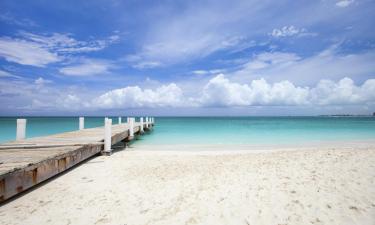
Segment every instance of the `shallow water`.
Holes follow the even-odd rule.
[[[260,144],[295,144],[307,142],[336,141],[375,140],[375,117],[161,117],[155,118],[156,124],[154,131],[143,136],[138,140],[137,144]],[[78,129],[78,117],[27,117],[27,126],[26,137],[32,137],[41,136],[74,130]],[[0,142],[10,141],[15,139],[16,129],[16,118],[10,117],[0,117]],[[102,126],[104,122],[104,117],[85,117],[85,127],[88,128]],[[112,118],[115,124],[117,122],[117,118]],[[127,119],[123,117],[123,122]]]

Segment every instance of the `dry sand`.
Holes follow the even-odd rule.
[[[110,157],[96,157],[24,195],[0,207],[0,224],[22,224],[26,225],[39,224],[96,224],[137,225],[148,224],[152,225],[205,224],[266,224],[375,224],[375,147],[313,147],[308,149],[290,148],[284,150],[259,152],[246,151],[246,147],[239,147],[211,146],[211,149],[227,151],[195,151],[191,152],[161,151],[152,147],[135,145],[131,150],[117,152]],[[194,146],[195,150],[207,150],[207,147]],[[179,146],[172,146],[177,151]]]

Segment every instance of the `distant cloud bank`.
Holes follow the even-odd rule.
[[[92,107],[107,108],[125,108],[154,107],[213,107],[252,106],[289,106],[308,105],[312,106],[317,105],[348,105],[371,104],[375,104],[375,79],[370,79],[359,85],[354,84],[353,80],[346,77],[336,82],[329,80],[320,80],[315,87],[298,87],[291,82],[286,80],[280,82],[270,83],[263,79],[254,80],[249,84],[244,84],[233,82],[226,78],[222,73],[209,80],[209,81],[200,92],[200,97],[196,97],[186,96],[183,90],[175,84],[164,85],[154,90],[148,89],[142,89],[137,86],[127,87],[110,91],[96,98],[91,104]]]

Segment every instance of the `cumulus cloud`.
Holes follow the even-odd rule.
[[[59,72],[65,75],[70,76],[90,76],[104,74],[109,72],[109,70],[112,66],[112,64],[106,61],[100,60],[91,60],[88,59],[84,60],[79,64],[64,67],[60,69],[59,68]]]
[[[355,0],[341,0],[337,2],[336,1],[336,6],[343,8],[347,7],[355,2],[353,1]]]
[[[329,80],[322,80],[314,87],[300,87],[296,86],[291,82],[287,80],[271,84],[263,79],[253,80],[249,85],[229,81],[224,75],[218,75],[209,81],[203,90],[203,96],[200,100],[201,105],[216,106],[241,106],[264,105],[284,106],[287,105],[357,105],[371,103],[375,103],[375,79],[369,79],[360,86],[355,85],[352,79],[346,77],[336,82]]]
[[[369,79],[361,85],[356,85],[351,78],[344,78],[336,82],[329,80],[320,80],[315,87],[300,87],[287,80],[271,83],[268,82],[264,79],[256,79],[247,84],[230,81],[222,73],[210,79],[200,92],[200,96],[196,97],[186,96],[181,88],[175,84],[164,85],[154,90],[148,89],[144,90],[137,86],[127,87],[110,91],[94,99],[91,105],[94,108],[131,108],[154,107],[236,107],[259,106],[316,106],[339,105],[350,105],[375,104],[375,79]]]
[[[307,98],[309,94],[309,88],[295,87],[290,81],[284,81],[272,84],[269,84],[265,79],[253,80],[250,85],[231,82],[222,74],[220,74],[209,81],[203,90],[203,96],[200,100],[200,104],[208,106],[240,106],[263,105],[298,105],[307,104],[308,102]]]
[[[311,90],[311,102],[312,102],[318,105],[340,105],[363,104],[375,101],[374,95],[375,87],[375,79],[370,79],[366,81],[363,85],[359,86],[355,85],[352,79],[348,78],[342,78],[338,83],[328,80],[321,80],[316,87]]]
[[[93,100],[93,107],[104,108],[130,108],[153,107],[173,107],[184,106],[186,103],[181,88],[176,85],[176,84],[172,83],[168,85],[164,85],[154,90],[148,89],[144,89],[144,90],[137,86],[132,86],[113,90],[106,93],[100,96]]]
[[[220,107],[224,108],[258,106],[289,106],[293,107],[300,106],[313,108],[318,107],[327,107],[336,106],[340,107],[359,106],[375,106],[375,79],[369,79],[360,84],[354,83],[352,79],[346,77],[336,81],[324,79],[311,86],[299,86],[288,80],[276,82],[270,82],[265,79],[255,79],[250,82],[240,82],[231,80],[224,75],[220,74],[212,78],[193,94],[189,94],[181,86],[174,83],[162,85],[152,89],[142,88],[138,86],[129,86],[108,91],[98,96],[94,93],[87,93],[76,89],[56,88],[55,84],[40,77],[32,82],[21,80],[0,80],[0,99],[7,107],[35,111],[57,110],[70,111],[80,110],[117,109],[162,108],[177,108],[186,107],[201,108]],[[17,101],[13,100],[17,96]]]

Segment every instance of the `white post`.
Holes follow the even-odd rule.
[[[24,119],[17,119],[17,125],[16,136],[16,140],[20,140],[25,139],[26,135],[26,121],[28,120]]]
[[[84,117],[79,117],[79,130],[83,130],[84,128]]]
[[[140,131],[141,133],[144,132],[144,128],[143,125],[144,127],[143,122],[143,117],[141,117],[140,120]]]
[[[112,119],[110,119],[106,118],[105,123],[105,141],[104,152],[109,153],[111,153],[111,133]]]
[[[150,118],[146,117],[146,128],[149,128],[149,119]]]
[[[134,118],[130,118],[130,119],[129,123],[130,121],[129,128],[129,135],[130,137],[134,137]]]
[[[131,122],[130,121],[130,117],[127,117],[127,123]]]
[[[122,122],[122,118],[120,117],[118,117],[118,124],[121,124]]]

